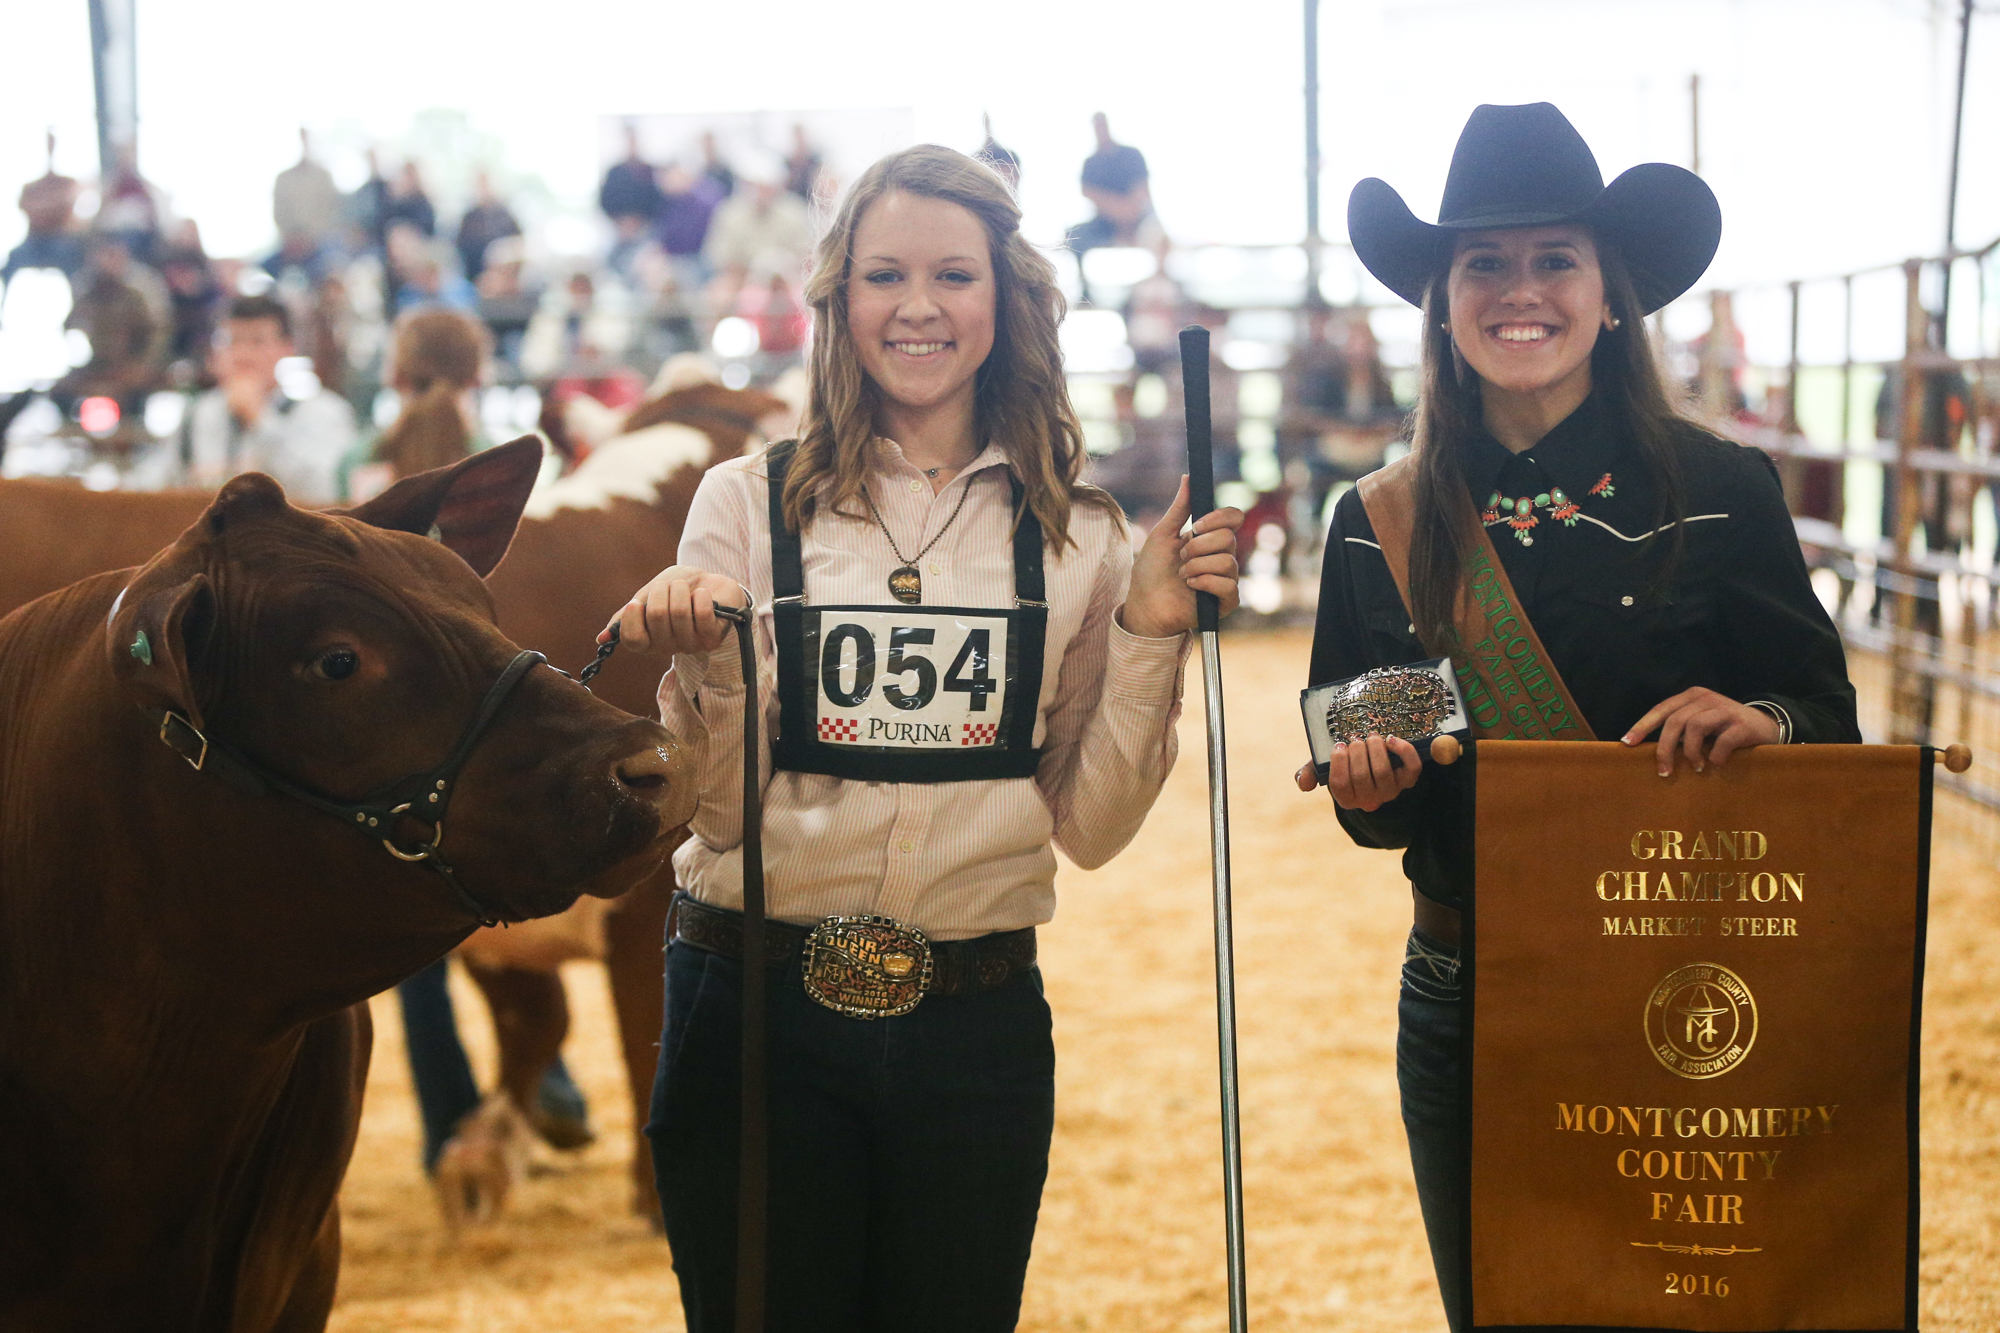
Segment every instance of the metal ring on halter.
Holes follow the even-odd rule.
[[[436,854],[441,847],[444,831],[443,821],[439,821],[434,827],[434,834],[429,842],[420,844],[416,853],[406,852],[396,846],[390,838],[385,837],[381,840],[384,847],[390,854],[400,860],[413,863],[426,861]],[[412,804],[406,802],[391,809],[391,816],[408,813]]]

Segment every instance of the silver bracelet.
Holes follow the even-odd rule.
[[[1748,701],[1747,706],[1764,712],[1775,720],[1779,729],[1779,744],[1791,744],[1793,737],[1793,725],[1788,713],[1784,708],[1774,702],[1758,700]]]

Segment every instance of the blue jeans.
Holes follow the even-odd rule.
[[[449,960],[445,957],[398,985],[407,1052],[423,1128],[422,1164],[427,1175],[434,1172],[439,1155],[461,1120],[480,1104],[480,1093],[456,1026],[454,1008],[448,990]],[[541,1082],[538,1099],[544,1108],[580,1119],[588,1114],[583,1097],[559,1055]]]
[[[1452,1333],[1462,1333],[1468,1257],[1469,1125],[1461,1088],[1464,1031],[1458,951],[1413,930],[1408,939],[1400,987],[1397,1070],[1403,1116],[1419,1200],[1440,1291]]]
[[[976,996],[930,996],[908,1015],[873,1021],[844,1017],[806,996],[797,959],[770,973],[770,1124],[767,1324],[768,1333],[875,1333],[888,1329],[1004,1333],[1015,1328],[1044,1179],[1053,1124],[1054,1062],[1050,1016],[1036,971]],[[734,1323],[741,963],[676,941],[668,951],[665,1029],[648,1128],[665,1224],[690,1333],[730,1333]]]

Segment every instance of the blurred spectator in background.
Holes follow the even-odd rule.
[[[715,211],[728,193],[711,175],[697,174],[679,162],[670,162],[661,172],[661,196],[653,235],[676,269],[676,277],[689,287],[698,287],[707,277],[701,257]]]
[[[631,341],[630,320],[625,306],[623,289],[607,274],[602,292],[597,278],[585,270],[572,273],[561,289],[549,292],[536,314],[524,339],[521,356],[522,371],[529,379],[544,380],[564,376],[603,377],[623,356]]]
[[[131,258],[143,264],[151,264],[160,237],[166,210],[156,190],[141,175],[136,164],[136,149],[128,143],[116,149],[116,166],[100,183],[100,204],[92,225],[94,231],[120,239]]]
[[[736,184],[736,174],[720,152],[715,134],[711,131],[704,131],[699,140],[702,156],[702,174],[714,181],[721,189],[724,196],[733,195]]]
[[[217,387],[196,396],[176,434],[159,444],[133,475],[134,484],[144,487],[179,485],[213,489],[243,471],[264,471],[278,480],[291,500],[302,505],[328,505],[340,502],[339,467],[355,438],[353,413],[345,400],[306,377],[280,387],[279,364],[294,353],[291,316],[283,304],[267,296],[234,298],[214,348],[212,371]]]
[[[759,349],[766,360],[760,369],[767,376],[796,361],[804,346],[810,324],[808,311],[790,280],[782,274],[772,273],[759,290],[745,293],[743,304],[759,333]]]
[[[1179,364],[1179,331],[1187,322],[1188,297],[1170,272],[1168,263],[1169,247],[1164,236],[1154,244],[1155,270],[1132,287],[1123,312],[1127,327],[1127,341],[1132,349],[1136,369],[1141,373],[1156,373]]]
[[[456,462],[474,450],[477,415],[473,395],[482,380],[490,344],[485,330],[476,320],[453,310],[424,309],[397,319],[389,357],[389,382],[401,400],[399,416],[377,441],[372,452],[377,461],[388,464],[397,479]]]
[[[164,283],[171,312],[171,330],[167,354],[176,384],[208,383],[208,362],[218,319],[226,295],[203,247],[196,223],[186,219],[175,227],[172,237],[161,246],[158,256],[158,271]]]
[[[425,238],[435,237],[437,228],[435,209],[423,184],[418,166],[414,161],[407,161],[388,188],[382,219],[384,233],[400,224],[411,226]]]
[[[990,116],[982,115],[985,140],[974,156],[989,165],[1006,181],[1010,189],[1018,194],[1021,169],[1019,155],[997,142],[992,132]]]
[[[270,214],[278,226],[278,250],[297,263],[333,244],[340,231],[340,190],[334,186],[334,175],[312,157],[312,139],[302,127],[298,132],[298,161],[281,171],[270,189]]]
[[[156,276],[135,262],[120,235],[102,234],[90,238],[87,264],[80,277],[81,286],[64,327],[81,331],[89,341],[90,359],[52,386],[52,395],[67,412],[83,397],[102,396],[114,399],[128,417],[160,377],[170,333],[164,290]]]
[[[1137,246],[1151,248],[1164,236],[1152,209],[1148,168],[1143,153],[1135,147],[1116,143],[1111,137],[1106,116],[1101,111],[1092,118],[1098,148],[1085,161],[1081,175],[1081,191],[1096,210],[1092,218],[1071,228],[1066,238],[1067,247],[1080,258],[1090,249],[1102,246]]]
[[[703,253],[714,275],[710,312],[719,318],[737,312],[737,298],[747,282],[777,274],[791,281],[798,275],[813,244],[812,226],[805,202],[786,188],[786,165],[773,154],[761,151],[739,162],[737,175],[742,187],[716,209]]]
[[[476,284],[485,266],[487,253],[492,243],[503,238],[522,235],[519,222],[509,208],[497,195],[488,172],[481,169],[475,176],[473,203],[461,218],[454,241],[466,280]]]
[[[704,344],[700,325],[705,325],[705,268],[698,256],[672,256],[661,246],[648,246],[634,263],[635,292],[641,297],[644,309],[644,332],[637,369],[652,369],[676,354],[698,350]]]
[[[1689,347],[1697,362],[1697,377],[1689,387],[1701,413],[1716,418],[1746,418],[1749,406],[1743,382],[1743,372],[1748,360],[1746,338],[1733,317],[1733,295],[1726,290],[1710,293],[1711,323],[1709,329],[1691,341]]]
[[[363,246],[379,254],[385,251],[390,193],[390,186],[381,173],[377,150],[371,147],[366,150],[368,177],[343,201],[346,219]]]
[[[500,238],[487,247],[484,266],[476,285],[478,298],[477,311],[493,339],[496,358],[510,378],[519,374],[521,351],[525,335],[542,297],[539,285],[530,283],[527,274],[525,242],[517,235]]]
[[[795,123],[792,128],[793,146],[785,161],[787,172],[787,189],[809,204],[813,201],[816,186],[823,168],[823,157],[808,139],[803,123]]]
[[[27,221],[28,233],[9,254],[0,273],[0,282],[10,281],[16,271],[25,268],[46,268],[59,270],[74,281],[86,262],[84,238],[74,215],[80,185],[75,179],[58,173],[54,165],[55,137],[52,131],[46,135],[47,166],[45,174],[22,187],[18,204]]]
[[[414,230],[399,222],[392,230],[390,248],[392,265],[399,282],[395,293],[394,308],[399,317],[411,311],[439,307],[468,312],[477,310],[478,298],[475,288],[456,269],[455,254],[446,243],[419,237]]]
[[[607,170],[599,190],[599,206],[614,226],[614,240],[608,263],[621,274],[628,272],[633,258],[646,239],[661,209],[662,191],[653,166],[643,157],[637,125],[628,121],[624,128],[626,156]]]
[[[345,275],[337,271],[329,274],[311,294],[306,319],[306,336],[301,350],[310,360],[314,375],[327,390],[344,395],[351,376],[350,354],[356,314],[349,299],[349,289]]]
[[[1381,466],[1387,445],[1401,434],[1404,412],[1396,402],[1365,307],[1339,311],[1318,304],[1306,311],[1307,337],[1294,351],[1284,373],[1282,409],[1278,427],[1278,456],[1288,475],[1295,460],[1305,469],[1315,517],[1333,486],[1343,480],[1353,480]]]

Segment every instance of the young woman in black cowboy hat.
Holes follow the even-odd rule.
[[[1605,186],[1590,150],[1555,106],[1478,107],[1458,140],[1436,226],[1419,221],[1384,181],[1365,179],[1351,193],[1348,228],[1358,256],[1385,285],[1424,310],[1423,377],[1411,453],[1340,499],[1328,533],[1310,680],[1315,684],[1436,656],[1465,656],[1455,625],[1468,571],[1497,565],[1549,668],[1537,699],[1468,700],[1480,735],[1654,741],[1661,775],[1683,760],[1698,771],[1752,745],[1860,740],[1840,638],[1812,590],[1773,466],[1762,453],[1720,440],[1676,414],[1642,319],[1688,289],[1706,269],[1720,237],[1719,206],[1700,178],[1670,164],[1640,164]],[[1452,1328],[1464,1320],[1469,1172],[1462,1101],[1457,908],[1474,883],[1469,791],[1463,768],[1425,768],[1408,742],[1374,736],[1335,749],[1327,778],[1341,824],[1361,846],[1402,849],[1416,909],[1401,986],[1397,1061],[1403,1111],[1426,1229]]]

